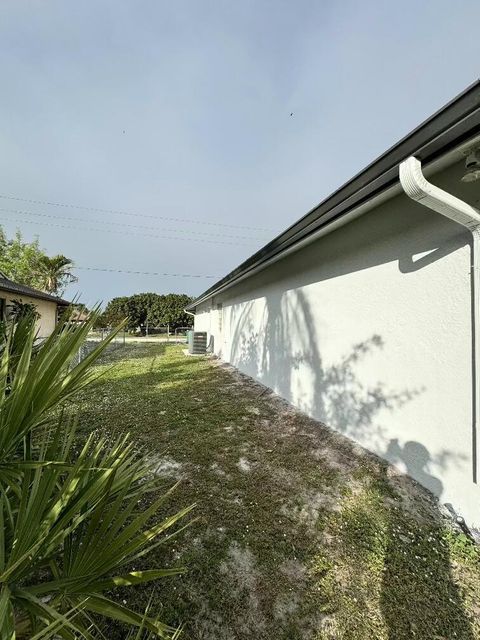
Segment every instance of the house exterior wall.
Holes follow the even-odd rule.
[[[30,297],[25,295],[15,294],[0,289],[0,298],[6,300],[6,305],[11,304],[13,300],[18,300],[24,303],[30,303],[35,305],[36,309],[40,316],[36,324],[36,327],[39,337],[48,337],[53,331],[56,325],[57,315],[57,303]]]
[[[472,306],[470,264],[471,257],[470,234],[460,226],[401,195],[388,202],[197,307],[194,327],[213,336],[215,352],[223,359],[274,390],[297,407],[393,463],[435,493],[443,503],[449,503],[471,523],[480,525],[480,489],[474,481],[476,458],[472,420]],[[436,182],[442,186],[458,189],[458,182],[451,172]],[[216,319],[218,303],[222,303],[222,329]]]

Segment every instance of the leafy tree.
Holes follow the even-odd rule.
[[[170,294],[164,295],[153,293],[141,293],[130,296],[118,297],[110,300],[101,318],[106,326],[114,325],[128,317],[127,326],[129,330],[134,331],[141,327],[145,327],[147,323],[151,327],[163,326],[169,324],[172,330],[180,326],[192,326],[193,317],[184,312],[184,308],[191,302],[192,298],[184,294]]]
[[[148,317],[150,309],[152,309],[161,297],[157,294],[151,293],[142,293],[129,296],[115,298],[109,302],[103,315],[106,325],[111,326],[127,318],[127,328],[131,331],[135,331],[140,327],[144,327],[148,320],[151,325],[152,319]]]
[[[18,283],[37,288],[41,288],[41,280],[38,270],[38,266],[40,259],[46,255],[40,248],[38,237],[32,243],[24,242],[21,232],[17,230],[14,237],[10,240],[7,239],[2,228],[0,226],[0,271],[4,273],[7,277]]]
[[[9,240],[6,236],[4,231],[0,226],[0,271],[15,282],[58,295],[62,293],[68,283],[75,282],[77,278],[71,272],[73,265],[71,260],[62,255],[50,257],[40,248],[38,238],[29,243],[24,241],[22,234],[18,229],[13,238]]]
[[[171,293],[161,297],[162,299],[158,303],[158,307],[155,314],[152,314],[152,320],[155,320],[155,324],[160,325],[169,324],[172,329],[182,326],[191,326],[193,323],[193,317],[184,311],[185,307],[192,301],[191,297],[185,294],[177,294]]]
[[[39,258],[37,268],[41,284],[40,288],[49,293],[57,295],[61,295],[68,284],[78,281],[78,278],[71,273],[73,266],[73,261],[62,255],[58,255],[51,257],[44,255]]]
[[[138,326],[134,311],[132,307],[128,305],[129,297],[123,296],[125,297],[117,297],[111,300],[107,305],[104,311],[99,318],[99,324],[103,324],[103,326],[113,326],[118,324],[128,317],[127,328],[130,330],[134,329]]]

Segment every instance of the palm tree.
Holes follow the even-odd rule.
[[[79,279],[70,272],[74,265],[72,260],[62,255],[57,255],[51,257],[44,255],[39,258],[38,264],[39,276],[41,280],[41,287],[45,292],[58,295],[62,294],[67,284],[75,282]]]

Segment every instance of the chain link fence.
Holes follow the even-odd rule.
[[[118,332],[107,347],[108,351],[109,350],[123,347],[130,344],[138,344],[151,342],[156,343],[187,344],[187,333],[192,327],[176,327],[174,330],[169,327],[154,327],[148,329],[148,332],[132,334],[125,330]],[[113,329],[109,327],[93,329],[89,334],[86,341],[80,348],[72,365],[74,366],[83,360],[97,345],[111,334]]]
[[[112,329],[103,329],[92,331],[88,334],[87,339],[81,346],[76,355],[71,366],[75,366],[81,362],[92,350],[112,332]],[[126,331],[121,331],[112,340],[107,347],[108,351],[125,346],[126,342]]]
[[[142,326],[139,331],[135,333],[131,333],[127,331],[122,331],[114,338],[113,343],[120,343],[124,345],[130,343],[153,342],[162,342],[185,343],[187,334],[191,327],[180,327],[172,328],[168,326],[152,327],[146,326]],[[89,334],[89,340],[98,341],[102,340],[110,334],[112,330],[110,327],[96,329]]]

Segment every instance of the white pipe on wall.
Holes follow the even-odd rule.
[[[474,456],[473,467],[473,481],[477,482],[478,449],[480,433],[478,431],[480,424],[480,211],[467,203],[427,181],[423,175],[421,162],[416,158],[411,156],[400,164],[399,172],[401,185],[407,196],[469,229],[472,234],[472,263],[471,267],[472,295],[473,345],[473,445]]]

